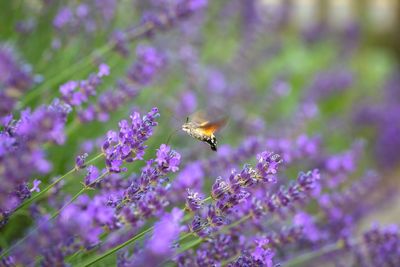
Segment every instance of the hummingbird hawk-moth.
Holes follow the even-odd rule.
[[[213,151],[217,151],[217,140],[214,134],[225,125],[227,120],[226,117],[217,117],[211,118],[210,114],[206,114],[205,112],[197,112],[186,119],[186,122],[182,126],[182,130],[192,137],[201,141],[208,143]]]

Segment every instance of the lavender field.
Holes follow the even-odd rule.
[[[3,0],[0,6],[0,266],[223,266],[312,267],[327,266],[400,267],[400,179],[400,70],[398,65],[400,45],[390,30],[382,30],[361,14],[336,24],[322,15],[304,23],[295,19],[300,9],[293,1],[286,1],[236,0],[89,0],[81,1],[31,0]]]

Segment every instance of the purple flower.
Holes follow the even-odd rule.
[[[190,15],[195,12],[204,8],[207,6],[208,2],[207,0],[180,0],[177,5],[176,8],[176,12],[178,17],[185,17]]]
[[[180,222],[183,216],[183,211],[176,208],[174,208],[170,214],[165,214],[158,223],[156,223],[154,232],[152,237],[149,241],[146,247],[154,254],[159,255],[165,255],[169,254],[172,250],[172,243],[178,236],[180,232],[181,227],[180,226]]]
[[[59,89],[62,95],[62,99],[68,104],[72,106],[81,107],[84,103],[88,102],[90,96],[96,95],[96,88],[101,84],[102,80],[101,78],[109,75],[110,71],[108,65],[103,63],[99,65],[99,70],[97,74],[91,74],[87,80],[77,81],[69,81],[62,85],[61,85]]]
[[[33,191],[37,192],[41,192],[40,191],[39,185],[41,184],[41,181],[36,179],[33,181],[33,185],[31,189],[30,188],[30,192],[35,192]]]
[[[50,106],[39,106],[35,111],[26,110],[22,112],[19,121],[8,120],[8,124],[3,127],[5,131],[1,131],[0,136],[0,168],[2,171],[1,180],[2,186],[0,190],[0,209],[10,212],[19,204],[17,203],[31,194],[22,194],[21,187],[25,188],[28,181],[37,173],[47,173],[51,170],[52,164],[47,160],[45,151],[43,149],[43,144],[50,142],[61,144],[64,142],[65,138],[63,130],[66,121],[66,117],[70,108],[55,100]],[[2,178],[7,176],[7,180]]]
[[[33,79],[30,66],[25,64],[19,59],[15,50],[11,46],[7,45],[0,44],[0,119],[10,114],[14,108],[17,100],[31,87],[33,83]]]
[[[107,134],[107,138],[103,143],[102,148],[106,157],[106,164],[109,171],[117,173],[126,171],[126,169],[122,167],[123,162],[131,162],[137,160],[142,159],[146,147],[144,143],[153,133],[153,129],[157,124],[154,119],[159,116],[158,109],[154,107],[149,113],[141,118],[139,113],[135,112],[130,116],[131,120],[131,123],[125,120],[120,121],[119,125],[120,129],[118,133],[111,131]],[[177,158],[171,155],[168,163],[172,165],[167,168],[176,168],[176,164]],[[167,158],[163,159],[167,161]]]
[[[310,86],[309,91],[309,98],[314,101],[317,100],[325,99],[331,96],[336,93],[345,91],[352,86],[354,81],[354,74],[348,70],[342,69],[337,70],[330,70],[325,72],[321,72],[316,75]]]
[[[269,240],[267,239],[261,239],[256,241],[257,246],[251,254],[254,260],[263,262],[263,266],[269,267],[273,266],[272,258],[273,258],[275,254],[268,246]]]
[[[164,144],[163,143],[157,151],[157,156],[156,161],[160,167],[161,168],[168,172],[171,171],[171,172],[175,172],[179,170],[180,158],[180,154],[176,153],[175,151],[171,151],[170,147]]]
[[[322,238],[322,235],[315,224],[315,220],[312,216],[305,212],[299,211],[294,217],[294,225],[302,227],[303,230],[302,230],[305,237],[312,242],[316,242]]]
[[[173,187],[178,189],[182,191],[186,190],[188,188],[197,189],[201,189],[201,188],[203,184],[204,172],[200,163],[200,162],[195,161],[197,162],[192,162],[185,166],[182,170],[178,172],[177,176],[174,181],[173,186]]]
[[[99,172],[98,168],[92,165],[91,165],[87,167],[87,173],[85,177],[85,185],[87,186],[91,186],[94,181],[99,177]]]
[[[128,72],[128,76],[130,80],[141,85],[145,85],[152,81],[154,77],[164,66],[166,61],[164,55],[157,50],[153,47],[147,46],[139,46],[136,51],[137,56],[137,60],[135,64],[131,68]]]
[[[99,65],[98,77],[108,76],[110,73],[110,67],[106,64],[103,63]]]
[[[203,201],[201,197],[200,198],[199,193],[191,191],[190,189],[187,189],[186,206],[186,208],[190,211],[194,212],[198,210],[202,207]]]
[[[61,28],[63,27],[72,20],[73,14],[70,8],[66,7],[62,7],[64,8],[60,9],[53,21],[53,25],[57,28]]]
[[[81,155],[79,155],[77,156],[75,162],[75,167],[77,170],[82,169],[86,167],[85,163],[86,159],[89,156],[87,155],[89,154],[85,153]]]

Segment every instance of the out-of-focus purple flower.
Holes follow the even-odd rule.
[[[203,182],[204,172],[200,163],[201,162],[191,162],[182,169],[177,175],[177,176],[174,181],[173,187],[178,189],[182,191],[186,190],[187,188],[198,189],[200,190],[203,184]]]
[[[85,177],[85,181],[84,182],[86,186],[90,186],[99,176],[99,172],[98,168],[92,165],[91,165],[87,167],[87,173]]]
[[[400,133],[400,85],[400,73],[399,69],[395,69],[393,73],[388,78],[384,85],[384,98],[381,103],[376,104],[372,103],[363,103],[360,105],[356,106],[354,120],[360,126],[371,126],[375,129],[376,135],[374,149],[375,155],[378,162],[383,168],[392,168],[397,166],[397,164],[400,160],[400,154],[396,152],[400,149],[400,139],[395,137]]]
[[[146,265],[153,266],[157,266],[161,264],[166,260],[173,254],[174,250],[174,246],[173,242],[178,238],[181,231],[180,223],[183,217],[183,211],[175,207],[170,213],[166,213],[161,217],[160,221],[156,223],[154,227],[154,231],[151,238],[147,242],[142,250],[135,254],[130,258],[126,258],[123,263],[127,266],[142,266]]]
[[[315,224],[315,221],[313,217],[309,214],[305,212],[300,211],[294,216],[293,221],[295,226],[297,226],[302,227],[302,231],[304,236],[309,240],[314,243],[321,239],[322,235]]]
[[[353,85],[354,81],[354,75],[351,71],[344,69],[335,69],[317,73],[310,85],[308,91],[307,95],[309,100],[314,101],[322,100],[327,98],[337,93],[343,92],[348,89]]]
[[[59,90],[62,95],[62,99],[68,104],[72,106],[80,106],[88,101],[90,96],[96,95],[96,89],[102,82],[101,78],[109,75],[110,71],[108,65],[103,63],[99,65],[99,70],[97,74],[91,74],[87,80],[77,81],[69,81],[64,84],[60,86]]]
[[[110,22],[114,16],[117,6],[118,1],[114,0],[95,0],[95,9],[99,11],[104,19],[106,20],[104,21]]]
[[[177,2],[176,9],[175,11],[178,17],[185,17],[190,15],[195,12],[204,8],[207,6],[208,2],[207,0],[181,0]]]
[[[65,5],[61,7],[53,20],[53,26],[58,30],[57,34],[63,38],[62,34],[68,34],[69,39],[73,35],[79,33],[84,32],[86,38],[90,38],[95,31],[107,30],[114,16],[116,7],[117,1],[113,0],[89,0],[84,3],[74,2],[69,2]],[[99,17],[103,18],[102,20],[98,20]]]
[[[53,21],[53,25],[57,28],[61,28],[72,20],[73,16],[73,14],[70,8],[68,7],[64,7],[60,9],[57,14]]]
[[[155,48],[150,46],[139,46],[136,51],[137,59],[135,64],[131,68],[128,72],[128,76],[130,80],[139,84],[144,85],[148,84],[153,78],[165,65],[166,60],[164,55]]]
[[[373,266],[396,266],[400,260],[400,232],[398,226],[392,225],[381,229],[376,226],[366,231],[363,235],[363,241],[366,245],[366,249],[364,257],[368,258]]]
[[[197,99],[196,94],[192,91],[187,90],[182,93],[178,102],[176,103],[175,114],[178,114],[186,116],[189,114],[192,114],[195,110],[197,106]]]
[[[267,140],[267,147],[270,149],[275,151],[280,154],[283,158],[285,162],[290,163],[294,161],[308,159],[312,159],[318,156],[320,152],[321,148],[320,139],[318,136],[310,137],[306,135],[301,135],[294,139],[284,138],[272,138]]]
[[[257,245],[253,252],[251,254],[254,260],[262,262],[264,266],[268,267],[272,267],[273,265],[272,258],[274,257],[275,253],[268,246],[269,240],[267,239],[259,239],[261,240],[256,240]]]
[[[33,79],[30,66],[22,62],[17,55],[15,50],[11,46],[7,45],[0,44],[0,119],[5,116],[9,115],[9,114],[14,108],[17,100],[30,88],[33,83]]]
[[[29,195],[18,193],[21,192],[21,186],[25,186],[27,182],[31,180],[32,176],[37,173],[46,173],[50,171],[51,167],[51,163],[46,159],[46,155],[43,149],[43,144],[47,142],[53,142],[61,145],[66,140],[63,132],[67,114],[70,110],[69,107],[63,104],[58,101],[54,101],[50,106],[39,106],[35,111],[26,110],[22,112],[19,121],[8,120],[8,125],[4,125],[4,130],[0,132],[0,167],[2,174],[0,178],[2,185],[0,192],[0,209],[5,211],[10,212],[17,206],[19,202]]]
[[[363,149],[364,145],[364,141],[360,140],[354,143],[351,149],[347,151],[340,153],[328,156],[324,160],[323,164],[323,168],[327,174],[327,179],[325,179],[325,183],[331,188],[337,187],[347,180],[351,174],[355,172],[357,168],[357,164],[361,156]]]
[[[103,63],[99,65],[98,77],[108,76],[110,73],[110,68],[107,64]]]
[[[146,247],[155,255],[168,255],[172,250],[172,242],[178,237],[180,230],[180,222],[183,216],[183,211],[176,208],[174,208],[170,214],[166,214],[155,226],[154,232],[152,237],[149,241]]]

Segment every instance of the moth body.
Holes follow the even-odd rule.
[[[186,123],[182,125],[182,130],[188,134],[190,136],[200,141],[202,141],[208,143],[213,151],[217,151],[217,142],[216,138],[213,133],[210,133],[204,130],[201,126],[196,123],[190,122]]]

